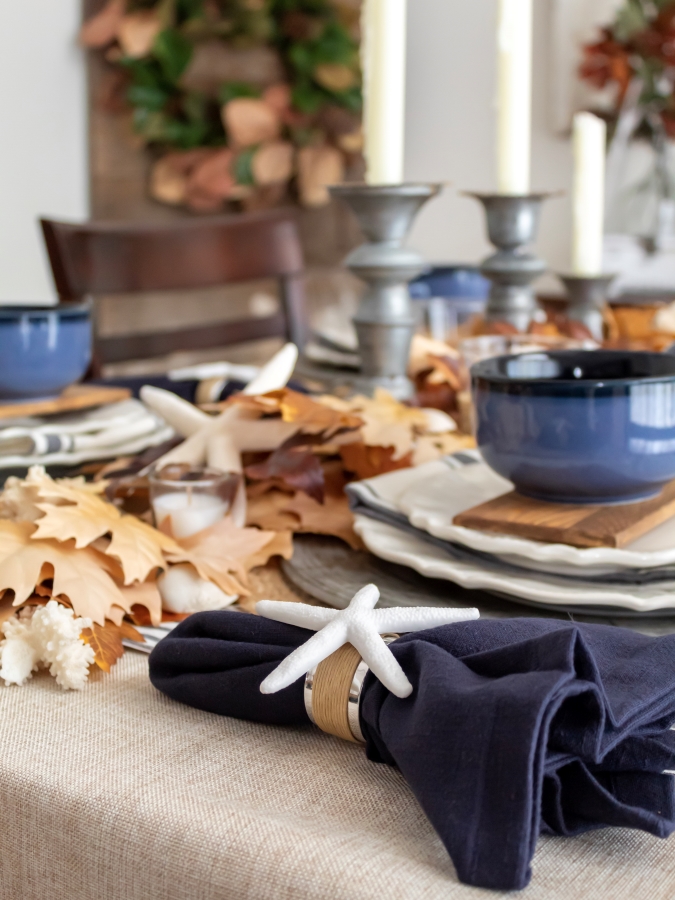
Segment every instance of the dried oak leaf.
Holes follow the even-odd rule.
[[[123,570],[125,584],[144,582],[153,569],[165,567],[163,552],[171,552],[180,549],[173,539],[141,521],[134,516],[124,515],[112,504],[97,496],[90,486],[74,485],[65,481],[55,482],[48,475],[34,476],[40,498],[46,502],[36,504],[45,516],[38,520],[34,539],[52,538],[61,541],[74,540],[77,548],[84,548],[105,535],[110,535],[111,541],[102,552],[119,560]],[[55,505],[51,501],[62,501],[64,505]],[[97,485],[100,490],[105,485]]]
[[[255,525],[263,529],[275,531],[296,531],[299,525],[299,517],[285,510],[286,506],[291,498],[289,494],[281,490],[273,489],[263,494],[248,498],[247,507],[247,525],[251,526]]]
[[[95,654],[94,661],[97,666],[105,672],[109,672],[112,667],[124,653],[123,638],[143,643],[145,639],[131,624],[125,621],[118,625],[106,619],[103,625],[94,623],[92,628],[83,629],[80,636],[83,642],[91,646]]]
[[[202,404],[200,408],[208,412],[221,412],[225,409],[231,406],[235,406],[242,407],[246,410],[256,414],[260,417],[267,415],[272,415],[280,411],[280,399],[278,395],[283,392],[272,392],[265,395],[248,395],[241,393],[234,394],[222,401],[216,403],[206,404]]]
[[[151,624],[155,626],[159,625],[162,620],[162,602],[159,590],[155,581],[151,580],[122,588],[122,592],[127,602],[130,609],[144,607],[147,611]]]
[[[245,467],[245,475],[252,480],[280,479],[282,483],[295,490],[302,491],[321,503],[324,495],[324,475],[320,462],[306,444],[298,444],[297,441],[304,440],[301,436],[294,436],[271,454],[264,462]]]
[[[460,360],[459,352],[446,342],[420,335],[415,335],[412,342],[408,367],[408,373],[412,376],[431,368],[431,361],[435,358]]]
[[[249,594],[247,572],[254,566],[261,565],[277,552],[277,534],[272,531],[262,531],[255,528],[238,528],[229,517],[206,529],[182,541],[178,551],[167,554],[168,560],[175,563],[188,562],[195,567],[202,578],[213,582],[228,595],[244,595]]]
[[[286,504],[284,510],[295,514],[300,519],[300,525],[295,530],[299,532],[334,536],[341,539],[354,549],[363,549],[363,543],[353,529],[354,519],[346,496],[327,495],[322,505],[310,497],[299,492],[295,497]]]
[[[141,626],[150,626],[155,624],[151,618],[148,609],[144,606],[136,604],[132,606],[129,615],[134,625]],[[182,621],[190,615],[189,613],[172,613],[162,609],[161,622],[172,621]]]
[[[6,621],[16,615],[17,611],[17,607],[14,606],[14,593],[10,590],[5,590],[0,593],[0,626]]]
[[[308,434],[324,434],[327,438],[339,431],[359,428],[363,423],[359,417],[350,413],[349,409],[330,406],[324,402],[325,398],[314,399],[305,394],[286,389],[267,396],[279,397],[279,406],[283,421],[298,425],[301,431]]]
[[[281,531],[276,533],[272,539],[260,550],[253,553],[247,557],[245,563],[247,570],[266,565],[270,558],[274,556],[280,556],[285,559],[290,559],[293,554],[293,550],[292,535],[287,531]]]
[[[281,479],[270,478],[264,480],[247,483],[246,488],[247,499],[251,501],[275,490],[282,491],[293,494],[294,491],[285,486]],[[247,454],[249,458],[246,465],[251,465],[264,460],[257,460],[249,457],[257,456],[259,454]]]
[[[392,447],[394,451],[392,459],[397,460],[408,455],[413,448],[416,431],[424,432],[427,428],[427,416],[422,410],[409,407],[396,400],[384,390],[377,388],[373,398],[358,398],[359,406],[358,413],[365,422],[361,432],[363,443],[371,447]]]
[[[126,0],[110,0],[100,11],[85,22],[80,30],[79,39],[82,46],[89,48],[101,48],[106,46],[116,39],[119,26],[125,13]]]
[[[456,392],[460,390],[464,387],[465,383],[460,361],[450,357],[429,356],[429,360],[431,368],[429,373],[426,377],[426,381],[431,385],[438,384],[448,384],[450,388]]]
[[[411,466],[413,458],[412,451],[397,459],[394,457],[395,449],[391,446],[369,446],[360,441],[340,446],[339,451],[346,470],[352,473],[360,480],[373,477],[382,474]]]
[[[77,616],[89,618],[101,625],[116,607],[120,612],[129,610],[128,602],[119,587],[101,564],[105,558],[97,551],[91,548],[77,549],[72,541],[34,540],[35,527],[31,523],[4,521],[0,523],[0,590],[12,590],[14,594],[13,606],[19,607],[32,595],[36,585],[49,578],[53,578],[52,593],[54,597],[64,596],[68,598]]]

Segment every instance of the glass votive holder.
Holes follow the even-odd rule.
[[[172,463],[151,472],[149,476],[150,500],[156,527],[179,540],[195,534],[215,524],[229,514],[240,482],[240,474],[202,466],[197,466],[186,463]]]

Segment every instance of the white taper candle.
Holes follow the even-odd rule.
[[[498,95],[497,156],[498,190],[500,194],[524,195],[529,193],[530,185],[532,30],[532,0],[499,0],[498,17]]]
[[[403,180],[405,109],[406,29],[407,0],[365,0],[362,17],[362,59],[364,86],[364,138],[367,169],[366,179],[369,184],[400,184]]]
[[[602,273],[606,139],[606,125],[603,120],[589,113],[582,112],[575,115],[573,131],[574,165],[572,259],[572,270],[575,275],[594,276]]]

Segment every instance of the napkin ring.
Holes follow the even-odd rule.
[[[355,648],[350,644],[345,644],[306,674],[304,686],[304,703],[309,719],[323,731],[355,743],[365,743],[359,720],[361,694],[364,681],[369,668]],[[382,635],[384,642],[388,644],[399,638],[399,634]]]

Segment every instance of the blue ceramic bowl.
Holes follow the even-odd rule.
[[[490,283],[480,272],[476,266],[465,264],[456,264],[452,265],[436,265],[410,283],[411,296],[423,298],[432,296],[447,298],[473,299],[486,302],[489,293]]]
[[[547,501],[600,504],[630,502],[655,496],[667,482],[675,478],[675,357],[665,354],[623,351],[578,351],[572,350],[497,357],[479,362],[470,369],[477,422],[477,441],[486,463],[498,473],[513,482],[520,493]]]
[[[0,399],[13,400],[56,396],[66,387],[80,380],[91,362],[92,344],[91,310],[89,303],[61,305],[54,307],[0,307]]]

